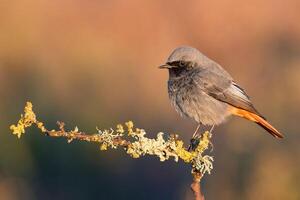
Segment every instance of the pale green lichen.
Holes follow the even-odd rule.
[[[131,144],[127,149],[127,153],[131,155],[133,156],[131,157],[137,158],[144,155],[155,155],[162,161],[168,160],[170,157],[174,157],[175,161],[178,161],[178,156],[175,152],[176,146],[175,141],[169,140],[166,141],[163,137],[165,135],[162,133],[158,133],[156,139],[150,139],[144,136],[146,135],[145,131],[141,129],[138,133],[134,133],[136,137],[137,140],[131,143]]]
[[[118,124],[115,129],[105,130],[100,130],[97,128],[98,133],[94,134],[86,134],[83,132],[79,132],[78,126],[73,129],[75,130],[65,131],[63,122],[58,122],[59,130],[53,130],[49,131],[44,127],[43,123],[38,121],[35,114],[32,109],[32,104],[28,101],[24,110],[24,115],[21,115],[21,118],[16,125],[11,125],[10,130],[11,128],[13,134],[20,138],[25,132],[25,128],[29,127],[34,124],[44,133],[49,136],[56,137],[66,137],[69,143],[75,140],[80,140],[90,142],[96,142],[100,144],[100,150],[108,150],[108,148],[115,149],[119,147],[123,147],[128,155],[134,158],[138,158],[147,155],[157,156],[162,161],[168,160],[172,157],[176,162],[180,159],[187,163],[191,164],[192,168],[192,173],[200,173],[202,177],[206,173],[210,174],[213,167],[213,157],[209,155],[205,155],[204,152],[210,148],[211,133],[207,132],[203,133],[199,143],[195,150],[190,152],[185,149],[183,141],[178,139],[178,135],[174,135],[166,136],[161,132],[157,134],[156,138],[150,138],[146,137],[146,133],[144,129],[135,128],[132,121],[126,122],[124,127],[122,124]]]
[[[207,132],[204,133],[195,151],[190,152],[185,149],[181,140],[177,140],[177,136],[171,136],[166,140],[163,138],[164,134],[160,132],[157,135],[156,139],[150,139],[145,137],[146,133],[143,129],[136,129],[136,131],[133,130],[133,125],[134,124],[130,123],[130,136],[134,137],[137,141],[132,142],[127,149],[127,153],[134,158],[138,158],[145,155],[154,155],[159,157],[160,161],[164,161],[170,159],[168,158],[173,157],[176,162],[180,159],[187,163],[191,163],[193,169],[199,172],[204,175],[206,173],[210,174],[213,167],[213,157],[208,155],[203,155],[204,151],[210,148],[210,143],[211,133]],[[128,123],[125,124],[128,125]]]
[[[213,169],[213,162],[214,160],[212,156],[207,155],[203,155],[203,152],[209,148],[211,143],[209,139],[213,136],[212,135],[210,132],[206,131],[202,136],[202,137],[195,151],[195,155],[196,155],[193,159],[192,163],[193,169],[197,169],[196,170],[201,172],[201,174],[205,174],[206,173],[210,174],[212,169]]]
[[[100,150],[107,150],[108,148],[109,147],[115,149],[119,146],[114,142],[116,138],[122,137],[123,135],[123,133],[119,131],[121,130],[114,131],[113,129],[107,130],[102,131],[97,128],[98,132],[100,136],[100,141],[101,139],[102,143],[100,146]]]

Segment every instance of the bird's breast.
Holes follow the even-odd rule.
[[[179,79],[170,79],[168,82],[168,89],[169,97],[173,106],[180,115],[190,118],[194,120],[198,123],[201,123],[205,125],[210,125],[219,124],[224,121],[225,117],[229,115],[228,109],[228,105],[224,103],[219,101],[208,95],[198,86],[196,82],[186,76],[185,78]]]

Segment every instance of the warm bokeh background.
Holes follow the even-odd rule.
[[[94,132],[96,127],[107,128],[130,119],[153,135],[159,131],[181,133],[187,143],[196,124],[179,117],[169,103],[166,86],[167,72],[158,70],[157,66],[163,63],[172,49],[183,44],[194,46],[224,66],[252,97],[254,104],[275,126],[285,134],[285,139],[280,141],[271,137],[259,127],[242,119],[233,118],[215,130],[214,143],[215,168],[212,175],[204,177],[203,187],[207,199],[227,199],[234,200],[247,199],[300,200],[300,150],[299,146],[300,92],[300,2],[296,0],[261,1],[257,0],[245,3],[231,0],[215,1],[157,1],[130,1],[38,0],[16,1],[2,0],[0,7],[0,114],[1,118],[0,149],[0,200],[75,199],[190,199],[189,183],[191,179],[190,168],[182,163],[167,162],[161,163],[155,158],[146,157],[138,160],[133,160],[121,151],[100,152],[96,145],[77,142],[67,145],[65,140],[44,137],[32,127],[20,141],[9,133],[8,126],[16,122],[27,100],[32,101],[40,118],[50,128],[55,127],[56,120],[63,120],[71,129],[77,124],[82,131]]]

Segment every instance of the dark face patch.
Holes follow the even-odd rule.
[[[174,61],[172,62],[171,62],[166,63],[172,67],[170,69],[169,67],[170,76],[175,76],[177,77],[182,75],[186,73],[190,70],[192,69],[193,65],[193,63],[192,62],[182,61]]]

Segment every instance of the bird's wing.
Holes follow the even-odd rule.
[[[205,69],[200,72],[194,79],[199,87],[207,94],[212,97],[218,100],[228,104],[237,108],[239,108],[261,116],[256,109],[255,109],[248,96],[242,88],[234,82],[230,76],[226,73],[218,73],[218,71]]]

